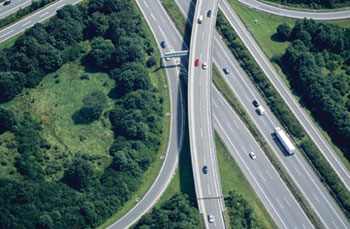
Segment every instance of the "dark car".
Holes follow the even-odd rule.
[[[255,100],[251,103],[256,107],[260,106],[259,105],[259,103]]]
[[[166,48],[166,44],[165,41],[162,41],[161,43],[161,47],[164,48]]]
[[[10,4],[11,2],[11,0],[8,0],[4,2],[3,5],[5,6]]]
[[[204,166],[203,169],[203,173],[206,174],[208,173],[208,169],[207,166]]]
[[[207,17],[211,17],[211,15],[212,11],[210,9],[207,13]]]
[[[225,74],[229,74],[229,72],[228,68],[223,68],[223,70]]]

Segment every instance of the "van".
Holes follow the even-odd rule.
[[[266,113],[264,108],[260,105],[257,107],[257,111],[259,115],[264,115]]]
[[[201,24],[203,20],[203,15],[200,15],[198,19],[198,23]]]

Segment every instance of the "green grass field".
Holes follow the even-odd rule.
[[[12,101],[1,106],[11,108],[18,114],[26,112],[30,112],[35,118],[43,123],[43,129],[41,134],[52,146],[45,156],[50,158],[44,166],[59,166],[62,170],[46,178],[49,180],[57,180],[63,176],[63,169],[75,154],[80,153],[85,154],[95,165],[101,171],[110,164],[109,148],[113,141],[113,132],[110,128],[110,123],[107,115],[98,120],[86,125],[76,125],[72,117],[76,111],[81,108],[83,97],[87,94],[95,90],[101,90],[107,94],[114,88],[114,80],[110,79],[107,74],[92,72],[81,65],[80,59],[64,65],[54,73],[47,75],[37,87],[33,89],[26,89]],[[143,196],[148,190],[153,183],[158,174],[163,162],[160,156],[165,154],[167,149],[170,130],[170,117],[164,114],[170,112],[170,102],[168,90],[165,86],[167,82],[165,71],[156,65],[149,70],[151,71],[150,78],[152,83],[158,90],[163,99],[163,131],[161,137],[161,144],[155,161],[145,173],[140,188],[126,204],[112,217],[108,220],[113,222],[124,214],[136,204],[136,197]],[[5,146],[13,142],[14,135],[10,133],[6,133],[0,136],[0,152],[4,155],[1,159],[0,174],[3,177],[8,177],[12,179],[18,178],[14,165],[14,158],[17,154],[13,148]],[[150,37],[152,45],[155,49],[154,56],[160,60],[160,54],[156,47],[156,43],[150,30],[144,22],[147,35]],[[19,35],[0,44],[0,50],[4,48],[11,47]],[[113,101],[108,98],[109,104],[107,110],[113,107]],[[79,79],[83,75],[88,75],[88,79]]]
[[[285,23],[293,27],[296,19],[292,19],[273,15],[269,14],[249,8],[240,3],[235,0],[228,0],[231,6],[239,16],[244,23],[257,41],[268,57],[271,58],[276,55],[284,54],[286,48],[289,46],[289,42],[281,42],[276,39],[274,35],[278,26],[283,23]],[[337,21],[331,21],[326,23],[334,24],[346,28],[350,28],[350,20],[339,20]],[[255,19],[257,19],[257,23],[255,23]]]
[[[284,23],[289,24],[292,28],[296,20],[272,15],[255,10],[247,7],[241,4],[234,0],[228,0],[231,6],[240,17],[262,49],[270,60],[274,56],[283,54],[290,43],[288,42],[282,42],[276,41],[273,36],[276,32],[278,25]],[[326,132],[319,128],[322,133],[336,152],[345,165],[346,167],[350,169],[350,162],[346,159],[341,151],[338,147],[333,144],[330,138]],[[338,20],[334,21],[329,21],[325,23],[327,23],[336,25],[345,28],[350,28],[350,20]],[[272,64],[286,84],[289,86],[289,83],[278,65],[274,63]],[[258,21],[257,23],[253,23],[256,18]],[[311,117],[310,111],[307,111]],[[299,101],[301,99],[296,96]],[[344,71],[337,71],[338,73]]]
[[[277,227],[269,214],[244,175],[240,169],[237,163],[229,155],[227,150],[217,134],[215,134],[215,138],[216,148],[221,179],[221,183],[224,196],[227,196],[230,190],[236,190],[238,194],[242,195],[243,198],[246,199],[250,206],[254,209],[254,213],[256,214],[258,219],[261,224],[262,228],[277,228]]]

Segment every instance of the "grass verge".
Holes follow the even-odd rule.
[[[275,35],[278,25],[284,23],[289,24],[292,28],[296,20],[277,16],[269,14],[249,8],[243,5],[234,0],[228,0],[231,6],[239,16],[243,22],[249,29],[249,30],[257,42],[270,60],[275,56],[283,55],[290,42],[281,42],[275,39]],[[342,152],[331,140],[329,136],[317,123],[311,115],[311,112],[304,107],[310,117],[328,142],[337,154],[345,166],[350,170],[350,162],[344,156]],[[336,21],[330,21],[325,23],[337,25],[344,28],[350,28],[350,20],[338,20]],[[285,75],[282,72],[279,66],[272,62],[272,64],[275,68],[278,73],[284,81],[288,87],[290,87]],[[257,23],[253,23],[256,18],[258,21]],[[297,99],[300,100],[300,98],[296,96]]]
[[[162,155],[166,155],[169,141],[171,120],[167,113],[169,113],[171,108],[169,92],[165,86],[167,82],[166,74],[163,68],[159,68],[159,66],[155,66],[151,69],[153,70],[150,76],[151,80],[153,84],[159,91],[162,97],[164,98],[163,103],[163,133],[160,141],[161,143],[159,150],[157,154],[158,156],[156,160],[144,174],[139,190],[133,194],[131,199],[125,203],[123,207],[117,212],[113,215],[103,224],[98,228],[105,228],[112,224],[123,216],[137,204],[136,198],[141,198],[145,195],[152,185],[157,177],[163,164],[163,159],[160,159]],[[153,35],[151,31],[143,17],[142,18],[143,22],[147,34],[150,38],[153,47],[157,47],[156,41],[154,40]],[[160,59],[160,55],[159,51],[155,48],[154,56],[156,59]],[[138,9],[137,5],[134,6]],[[140,15],[142,15],[140,11]]]
[[[25,32],[22,32],[18,34],[5,41],[0,43],[0,50],[4,50],[3,49],[12,47],[15,44],[16,40]]]
[[[234,190],[244,198],[249,204],[253,209],[260,223],[262,228],[277,228],[277,226],[267,211],[265,207],[258,197],[246,178],[235,161],[229,154],[226,148],[221,140],[215,132],[215,136],[216,150],[218,159],[220,174],[222,185],[223,193],[225,197],[229,194],[229,191]],[[229,220],[229,217],[226,218]]]
[[[214,84],[220,92],[229,103],[235,112],[238,113],[240,118],[249,130],[262,149],[265,153],[272,164],[297,201],[305,213],[316,228],[321,228],[322,224],[317,216],[306,201],[304,201],[305,199],[292,180],[286,172],[276,156],[267,144],[265,140],[259,131],[255,126],[246,113],[240,103],[238,99],[236,98],[215,66],[213,66],[213,80]],[[224,182],[222,180],[222,186],[224,186]],[[249,199],[246,200],[249,201]]]
[[[175,23],[176,26],[178,30],[184,37],[185,42],[188,46],[190,43],[191,31],[192,27],[191,25],[181,13],[181,11],[173,0],[165,0],[161,2],[168,13],[168,14]]]

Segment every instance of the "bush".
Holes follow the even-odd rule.
[[[153,67],[157,62],[156,58],[152,56],[151,56],[146,63],[146,66],[149,68]]]

